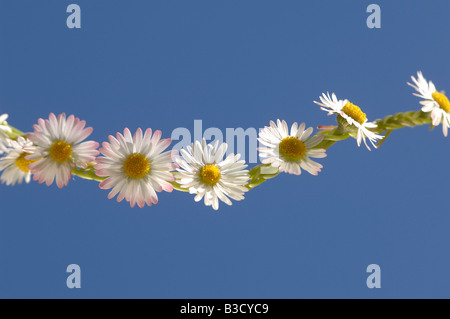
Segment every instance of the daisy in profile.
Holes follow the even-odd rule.
[[[7,148],[9,144],[9,139],[7,134],[5,133],[10,133],[12,129],[8,126],[6,121],[8,117],[8,114],[3,114],[1,115],[0,116],[0,154],[7,152]]]
[[[24,157],[28,160],[39,160],[28,166],[33,175],[33,179],[50,186],[56,178],[57,187],[67,186],[68,182],[71,177],[71,170],[76,167],[87,168],[87,163],[92,162],[99,153],[97,149],[99,144],[93,141],[82,142],[94,131],[91,127],[85,129],[85,121],[81,121],[72,115],[67,118],[65,114],[60,114],[57,118],[52,112],[48,120],[39,119],[38,124],[34,125],[34,133],[29,134],[28,137],[34,144],[34,154]]]
[[[374,148],[377,148],[375,142],[383,138],[383,136],[377,134],[370,130],[378,126],[372,122],[368,122],[366,115],[359,107],[346,100],[338,100],[334,92],[331,96],[327,91],[327,94],[324,93],[319,97],[321,102],[313,102],[321,106],[321,109],[328,112],[328,115],[336,114],[345,120],[347,124],[356,128],[357,132],[356,138],[358,147],[363,140],[368,150],[370,150],[370,148],[366,142],[366,138],[368,138]]]
[[[417,74],[417,80],[412,75],[411,78],[414,84],[408,83],[407,84],[414,88],[418,93],[412,93],[415,95],[425,100],[420,102],[424,106],[420,109],[424,112],[431,112],[432,124],[434,126],[438,126],[442,122],[443,135],[446,136],[448,135],[448,129],[450,126],[450,102],[446,95],[437,91],[435,86],[432,81],[427,82],[420,71]]]
[[[228,147],[227,143],[223,143],[219,146],[218,140],[214,145],[209,144],[203,139],[201,143],[197,141],[193,144],[180,151],[182,157],[176,160],[180,167],[178,170],[177,181],[182,188],[189,189],[190,194],[196,194],[194,200],[199,201],[203,199],[206,206],[212,206],[213,210],[218,210],[219,206],[219,199],[228,205],[232,205],[230,198],[238,201],[244,199],[244,193],[249,190],[245,186],[249,179],[247,167],[244,160],[239,160],[240,154],[231,154],[223,159]]]
[[[150,206],[158,203],[158,197],[156,193],[161,191],[172,192],[173,186],[170,182],[176,180],[171,172],[177,168],[177,165],[173,163],[173,159],[177,154],[176,150],[162,152],[171,144],[171,139],[161,139],[162,132],[158,130],[153,133],[151,129],[147,129],[144,135],[140,127],[133,136],[128,128],[124,128],[124,135],[117,133],[116,138],[110,135],[108,138],[110,143],[104,142],[100,151],[104,156],[96,159],[97,163],[94,167],[98,176],[107,177],[99,186],[103,189],[112,189],[108,196],[109,200],[118,194],[117,201],[121,202],[124,198],[129,202],[131,207],[137,205],[142,208],[146,205]]]
[[[326,153],[325,149],[312,149],[323,140],[323,135],[317,135],[310,137],[313,131],[312,127],[305,130],[305,123],[300,124],[294,123],[289,131],[288,124],[284,121],[277,120],[277,125],[272,120],[269,127],[266,127],[260,131],[258,140],[265,146],[258,149],[263,164],[271,164],[272,167],[278,167],[280,172],[285,172],[290,174],[301,175],[301,168],[313,175],[317,175],[321,171],[322,165],[309,158],[322,158],[326,157]]]
[[[10,147],[9,152],[0,159],[0,171],[4,171],[3,172],[0,178],[1,182],[7,185],[15,185],[16,183],[21,184],[24,179],[26,183],[30,183],[31,174],[28,166],[36,161],[28,160],[24,157],[31,154],[24,150],[25,148],[32,149],[32,142],[22,137],[18,137],[16,141],[10,141]]]

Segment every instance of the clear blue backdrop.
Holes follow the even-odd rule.
[[[440,127],[432,131],[427,127],[397,130],[379,150],[369,152],[349,139],[330,148],[321,174],[317,177],[306,174],[299,177],[284,174],[248,193],[245,200],[230,207],[222,204],[218,212],[193,201],[193,195],[178,192],[159,194],[160,204],[144,209],[131,209],[128,203],[109,200],[95,182],[74,178],[64,190],[35,183],[13,187],[0,186],[0,297],[112,298],[305,298],[450,297],[450,263],[449,158],[450,138],[444,138]],[[0,113],[10,113],[10,123],[29,132],[39,117],[46,118],[50,112],[75,114],[95,129],[91,137],[100,142],[125,127],[161,129],[166,138],[176,126],[193,130],[194,119],[203,119],[203,127],[262,127],[275,118],[306,123],[311,126],[334,124],[334,120],[312,103],[324,91],[330,90],[362,107],[370,119],[421,107],[405,82],[419,69],[440,88],[450,92],[449,1],[201,1],[75,1],[82,9],[82,29],[66,28],[66,8],[72,1],[0,1]],[[366,266],[373,263],[381,265],[383,288],[371,290],[366,287]],[[378,2],[382,10],[382,29],[374,30],[366,28],[367,5]],[[79,263],[82,273],[82,289],[66,288],[66,265]]]

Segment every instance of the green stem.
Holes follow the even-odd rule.
[[[174,181],[175,182],[168,182],[171,183],[173,185],[174,189],[180,191],[185,192],[189,192],[189,189],[187,188],[182,188],[181,185]]]
[[[425,113],[421,111],[410,111],[387,116],[385,118],[374,121],[377,126],[373,131],[378,134],[386,132],[383,139],[378,142],[377,146],[381,145],[391,133],[394,130],[406,127],[413,127],[421,125],[430,124],[432,121],[429,113]],[[348,131],[341,125],[330,129],[316,132],[324,137],[323,141],[313,148],[317,149],[327,149],[334,145],[336,142],[344,140],[350,137]],[[271,168],[269,164],[259,164],[251,169],[249,173],[250,177],[250,181],[245,185],[248,189],[252,189],[260,185],[269,179],[276,177],[280,173],[276,171],[268,173],[267,169]],[[88,163],[87,169],[77,168],[72,169],[72,175],[85,179],[101,182],[108,178],[98,176],[94,167],[95,163]],[[17,129],[12,126],[8,125],[12,131],[7,133],[8,137],[15,140],[20,136],[25,136],[25,133]],[[177,182],[170,182],[177,191],[189,192],[189,190],[180,186]],[[171,172],[175,175],[179,172]],[[266,172],[265,174],[262,170]]]
[[[383,144],[388,137],[392,132],[393,130],[391,129],[387,131],[386,132],[383,138],[376,144],[377,148]]]
[[[101,177],[95,174],[95,169],[90,167],[89,167],[86,169],[84,169],[76,167],[77,168],[72,169],[72,175],[74,175],[80,177],[84,179],[93,180],[99,182],[105,181],[104,180],[108,177]]]
[[[341,141],[346,139],[350,137],[350,135],[340,126],[337,127],[333,129],[320,131],[315,135],[323,135],[324,137],[323,141],[314,147],[314,149],[327,149],[333,145],[338,141]]]
[[[72,169],[72,175],[80,177],[84,179],[98,181],[96,182],[100,182],[104,181],[107,177],[101,177],[97,175],[96,175],[95,171],[96,171],[93,166],[94,163],[88,163],[88,167],[86,169],[80,168],[76,168]],[[186,188],[182,188],[177,182],[169,182],[175,187],[173,188],[179,191],[188,192],[190,190]],[[172,172],[173,174],[177,174],[177,172]]]
[[[187,188],[182,188],[180,184],[175,181],[171,182],[168,183],[171,183],[173,185],[174,189],[180,191],[185,192],[189,192],[189,189]],[[170,172],[175,176],[180,173],[176,171],[172,171],[174,172]]]
[[[409,112],[398,113],[391,115],[386,116],[385,118],[374,121],[375,124],[377,124],[377,128],[373,131],[379,134],[389,130],[394,130],[399,129],[405,127],[413,127],[421,125],[430,124],[432,121],[430,113],[425,113],[421,111],[407,111]]]
[[[275,177],[279,174],[278,170],[274,173],[270,174],[266,174],[262,172],[263,167],[264,168],[269,168],[271,164],[259,164],[251,169],[249,173],[251,180],[244,186],[248,188],[248,189],[252,189],[260,185],[267,180]]]
[[[11,132],[5,132],[9,139],[14,140],[15,140],[20,136],[25,136],[25,133],[12,126],[8,124],[8,126],[11,130]]]
[[[378,127],[372,130],[378,134],[386,132],[383,139],[376,145],[379,146],[386,140],[393,130],[405,127],[411,127],[428,124],[432,121],[429,113],[425,113],[421,111],[409,111],[407,112],[399,113],[387,116],[383,119],[379,119],[374,122]],[[323,141],[313,148],[316,149],[327,149],[334,145],[336,142],[344,140],[350,137],[349,133],[345,129],[341,124],[335,128],[320,131],[316,133],[324,136]],[[263,164],[255,166],[250,172],[251,181],[245,186],[250,189],[260,185],[268,179],[264,176],[260,176],[259,171],[262,165]]]

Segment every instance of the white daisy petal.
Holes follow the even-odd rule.
[[[26,183],[30,183],[31,173],[28,167],[33,161],[24,158],[31,153],[28,153],[33,150],[32,142],[23,137],[18,137],[15,141],[11,140],[9,143],[9,148],[7,154],[0,158],[0,171],[3,171],[0,178],[1,182],[7,185],[15,185],[16,183],[21,184],[25,180]],[[26,147],[29,151],[24,151]]]
[[[99,153],[97,149],[99,145],[97,142],[91,141],[80,143],[93,132],[91,127],[85,128],[85,121],[81,121],[72,115],[67,118],[64,112],[57,117],[51,112],[48,120],[39,119],[38,124],[34,125],[34,132],[29,134],[29,138],[34,144],[34,154],[27,156],[26,159],[31,160],[39,160],[29,165],[29,169],[34,176],[33,178],[41,183],[45,182],[49,187],[55,179],[59,189],[67,185],[71,177],[71,170],[77,166],[85,168],[88,162],[93,162]]]
[[[447,136],[450,119],[450,103],[448,97],[443,93],[437,92],[435,85],[432,81],[427,82],[420,70],[417,74],[417,80],[412,76],[411,78],[414,84],[407,83],[412,87],[419,93],[413,93],[413,95],[418,96],[424,100],[419,103],[424,106],[420,109],[424,112],[429,113],[432,120],[432,125],[437,126],[442,123],[442,130],[445,137]]]
[[[132,135],[128,128],[124,128],[124,134],[116,133],[117,140],[112,135],[109,139],[111,143],[104,142],[100,151],[104,157],[97,158],[97,163],[94,167],[98,176],[107,177],[99,186],[103,189],[113,189],[108,195],[109,200],[117,195],[118,203],[124,199],[129,202],[132,208],[137,204],[142,209],[146,204],[149,206],[158,203],[158,197],[156,193],[162,191],[171,192],[174,186],[168,182],[174,181],[174,177],[172,173],[178,166],[172,162],[172,158],[176,159],[182,167],[188,164],[177,159],[175,150],[163,152],[172,141],[169,139],[161,139],[161,131],[156,131],[152,134],[152,129],[147,129],[144,134],[140,128]]]
[[[291,135],[287,135],[288,130],[286,122],[277,120],[278,126],[272,125],[273,121],[271,121],[271,127],[266,127],[260,131],[258,140],[267,147],[259,147],[259,155],[263,164],[269,164],[274,168],[278,168],[280,172],[285,172],[291,174],[300,175],[303,168],[314,175],[317,175],[317,171],[311,163],[319,164],[309,159],[310,156],[318,158],[325,157],[326,153],[324,149],[311,149],[323,141],[323,136],[317,135],[310,137],[313,131],[311,127],[305,130],[305,122],[298,126],[296,122],[292,126],[290,131]],[[321,101],[327,103],[332,98],[325,94]]]
[[[13,130],[7,125],[9,124],[5,121],[8,119],[8,114],[4,114],[0,115],[0,154],[2,154],[7,151],[11,141],[8,136],[7,133],[9,133]]]
[[[229,198],[236,200],[240,200],[244,199],[244,193],[249,190],[245,186],[250,178],[244,161],[239,161],[240,154],[229,154],[224,161],[223,159],[228,146],[226,143],[219,144],[217,140],[215,145],[207,144],[204,138],[201,143],[197,141],[192,145],[180,151],[182,158],[176,160],[180,166],[177,170],[179,174],[176,175],[177,182],[184,188],[187,188],[191,194],[196,194],[194,200],[199,201],[203,199],[205,205],[210,206],[217,211],[219,207],[219,200],[230,206],[232,203]],[[283,125],[280,121],[279,125]],[[275,123],[270,124],[275,126]]]
[[[365,139],[368,138],[372,142],[384,137],[369,130],[368,128],[374,128],[377,126],[375,124],[367,121],[366,114],[362,112],[359,107],[351,103],[347,100],[338,100],[335,94],[333,93],[331,98],[328,92],[326,96],[324,92],[320,98],[322,103],[317,102],[313,101],[317,104],[326,107],[321,109],[329,112],[328,115],[332,114],[336,114],[344,119],[349,125],[353,126],[357,129],[356,140],[359,147],[363,140],[366,146],[367,144]]]

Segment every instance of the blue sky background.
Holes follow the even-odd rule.
[[[13,187],[0,186],[0,298],[387,298],[450,297],[450,212],[448,208],[449,152],[450,138],[443,138],[441,129],[418,128],[395,131],[380,149],[370,152],[349,139],[330,148],[319,177],[303,174],[299,177],[284,174],[248,193],[245,200],[228,207],[222,204],[218,212],[193,201],[193,195],[178,192],[159,194],[160,203],[146,209],[131,209],[128,203],[108,199],[97,183],[75,178],[63,190],[34,183]],[[125,127],[161,129],[167,138],[177,126],[193,130],[194,119],[203,119],[203,127],[262,127],[273,119],[285,119],[288,123],[305,121],[309,126],[332,125],[335,121],[313,103],[323,91],[332,91],[362,107],[370,120],[421,107],[406,82],[419,69],[441,89],[450,92],[449,1],[198,1],[75,1],[82,9],[82,28],[78,30],[66,28],[68,1],[0,1],[0,113],[9,113],[10,123],[28,132],[39,117],[46,118],[50,112],[75,114],[95,129],[90,138],[100,142]],[[374,2],[382,7],[382,29],[366,28],[367,6]],[[67,264],[79,264],[82,272],[82,289],[66,288]],[[381,289],[366,288],[366,266],[373,263],[381,265]]]

